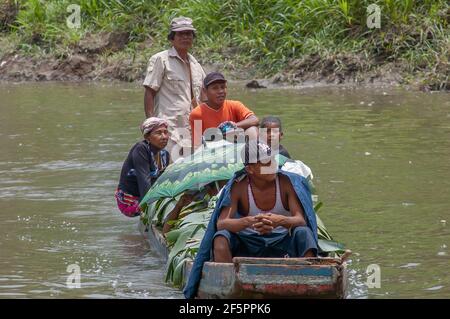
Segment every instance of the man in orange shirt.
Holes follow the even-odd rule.
[[[244,104],[238,101],[226,100],[227,90],[227,81],[221,73],[213,72],[206,76],[203,82],[203,90],[207,97],[207,102],[200,105],[193,109],[189,117],[194,148],[202,144],[201,137],[207,129],[215,128],[219,128],[222,133],[227,133],[227,128],[244,131],[252,139],[257,137],[259,120],[252,111],[247,108]]]

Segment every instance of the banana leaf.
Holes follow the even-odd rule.
[[[183,257],[185,258],[180,258],[180,260],[175,263],[177,264],[176,267],[174,269],[172,277],[172,280],[171,280],[175,288],[176,287],[180,287],[182,283],[183,279],[183,271],[184,267],[183,267],[185,262],[192,259],[189,257]]]
[[[156,222],[158,226],[162,226],[163,222],[170,213],[175,207],[177,203],[177,200],[175,199],[170,200],[172,201],[167,202],[165,206],[161,209],[160,210],[158,215],[156,216],[155,221]]]
[[[173,198],[162,198],[152,203],[144,209],[146,216],[149,221],[157,221],[161,218],[159,216],[163,211],[166,205],[170,202],[174,200]]]
[[[181,228],[182,227],[189,224],[192,225],[204,225],[206,226],[209,221],[211,213],[211,211],[209,210],[202,210],[204,211],[199,211],[188,215],[182,220],[179,227]]]
[[[321,251],[327,253],[333,253],[342,254],[345,252],[345,248],[344,245],[334,241],[322,239],[319,238],[318,241],[318,245]]]
[[[209,143],[207,147],[203,146],[190,156],[186,157],[175,163],[168,166],[164,172],[151,187],[143,199],[140,204],[143,208],[147,205],[156,200],[163,197],[173,197],[187,190],[198,190],[205,185],[213,181],[226,180],[230,179],[235,172],[243,168],[243,165],[239,155],[244,144],[236,144],[225,142],[221,142]]]
[[[182,234],[186,233],[189,235],[193,232],[198,225],[186,225],[185,227],[181,228],[177,228],[166,233],[166,239],[168,243],[170,246],[175,245]]]

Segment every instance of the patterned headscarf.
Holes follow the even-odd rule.
[[[150,133],[157,128],[161,127],[159,126],[166,126],[164,127],[168,128],[168,123],[166,120],[156,117],[151,117],[149,118],[148,118],[142,123],[140,127],[141,131],[144,136],[149,133]]]

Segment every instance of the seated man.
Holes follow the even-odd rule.
[[[269,147],[273,150],[277,150],[278,148],[278,153],[288,158],[292,158],[291,157],[287,150],[280,143],[283,136],[282,124],[280,118],[273,116],[268,116],[263,118],[260,124],[260,128],[265,129],[260,132],[260,140],[265,143],[264,139],[267,139],[267,143]]]
[[[243,159],[245,166],[246,174],[231,187],[231,205],[222,207],[217,223],[217,231],[214,236],[213,243],[214,262],[232,262],[232,257],[236,256],[257,257],[312,257],[317,256],[317,244],[312,230],[306,221],[303,209],[294,187],[288,177],[276,171],[276,162],[270,154],[272,150],[265,144],[259,143],[253,147],[246,145],[243,151]]]
[[[202,142],[201,137],[207,129],[220,127],[223,133],[229,128],[245,130],[246,134],[253,138],[257,138],[257,126],[259,121],[252,111],[248,109],[245,105],[238,101],[226,100],[227,90],[227,81],[221,73],[213,72],[207,75],[204,80],[203,87],[204,93],[207,97],[207,102],[200,105],[193,109],[189,117],[191,129],[193,146],[198,147]]]
[[[145,139],[137,143],[132,147],[122,167],[119,184],[115,194],[116,199],[119,210],[125,215],[129,217],[139,216],[140,212],[139,203],[146,194],[149,189],[170,162],[170,158],[169,154],[165,149],[169,138],[168,125],[167,121],[156,117],[152,117],[146,119],[141,126],[141,131]]]

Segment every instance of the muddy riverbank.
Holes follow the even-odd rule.
[[[134,45],[132,50],[128,49],[129,35],[125,32],[105,32],[88,35],[76,44],[56,51],[43,48],[27,53],[17,49],[16,44],[10,38],[0,38],[0,43],[3,47],[0,53],[0,81],[16,82],[33,81],[68,81],[72,82],[93,81],[106,81],[143,82],[147,62],[151,55],[148,50],[152,45],[151,40]],[[431,74],[423,74],[416,76],[405,71],[405,67],[399,63],[373,61],[355,53],[347,54],[341,53],[323,58],[316,54],[306,56],[289,61],[280,73],[270,76],[265,76],[257,70],[257,64],[236,65],[232,63],[220,63],[203,58],[198,58],[207,72],[217,70],[224,72],[229,79],[249,82],[248,87],[253,88],[297,86],[304,87],[344,85],[345,86],[382,87],[405,86],[414,90],[430,91],[435,90],[449,90],[448,80],[442,82],[442,75],[434,75],[438,78],[434,82]],[[222,61],[231,61],[233,50],[226,50]],[[35,45],[39,45],[41,39],[35,39]],[[435,72],[449,72],[443,69]]]

